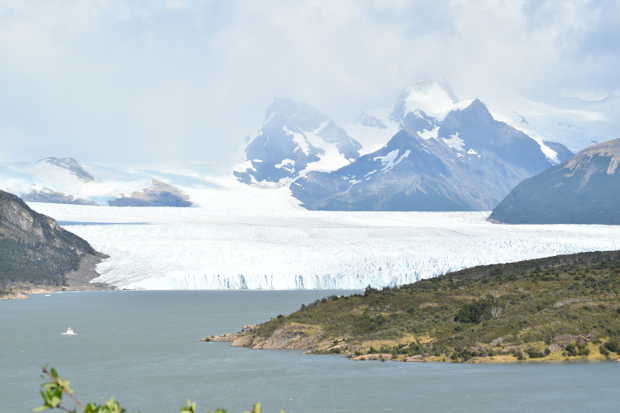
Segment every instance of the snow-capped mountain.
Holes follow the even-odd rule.
[[[400,96],[391,115],[392,119],[399,122],[401,130],[381,149],[361,157],[349,165],[332,172],[311,172],[291,183],[292,194],[308,209],[351,210],[483,210],[492,208],[520,181],[564,160],[571,153],[562,144],[540,142],[507,124],[496,120],[480,100],[458,101],[454,95],[437,83],[423,83],[410,88]]]
[[[620,157],[620,139],[616,139],[595,145],[580,152],[573,158],[563,164],[547,170],[519,184],[495,209],[489,218],[493,221],[516,224],[609,224],[616,225],[620,224]]]
[[[268,108],[263,125],[256,135],[249,142],[245,151],[246,161],[235,169],[234,174],[242,183],[285,183],[311,170],[333,170],[348,164],[359,156],[360,144],[332,120],[309,105],[284,98],[275,100]]]

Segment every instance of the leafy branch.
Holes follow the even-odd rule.
[[[113,398],[102,404],[91,403],[84,403],[76,396],[68,380],[61,378],[55,368],[48,368],[47,366],[42,368],[42,377],[45,381],[41,386],[40,394],[42,399],[42,405],[34,409],[34,412],[40,412],[48,410],[56,410],[63,411],[67,413],[126,413],[126,409],[122,407],[118,401]],[[179,413],[198,413],[198,407],[196,403],[189,401],[179,409]],[[262,406],[260,403],[256,403],[250,411],[246,411],[243,413],[263,413]],[[218,408],[213,412],[206,413],[228,413],[225,409]],[[66,403],[70,403],[70,408]]]

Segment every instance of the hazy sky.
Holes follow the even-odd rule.
[[[459,94],[484,98],[521,95],[552,102],[559,94],[591,97],[620,91],[620,1],[559,0],[555,1],[415,0],[245,0],[148,0],[0,0],[0,133],[2,137],[1,159],[30,160],[45,156],[71,156],[88,161],[144,161],[180,159],[219,163],[233,159],[245,138],[260,126],[265,108],[275,96],[288,96],[309,102],[339,120],[351,119],[364,109],[391,104],[402,87],[421,79],[439,79],[449,83]]]

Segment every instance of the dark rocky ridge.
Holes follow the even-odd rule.
[[[191,207],[193,204],[185,193],[173,186],[154,179],[152,185],[144,190],[135,192],[128,196],[124,196],[108,201],[110,206],[133,207]]]
[[[554,167],[520,183],[495,209],[491,215],[490,220],[503,223],[518,224],[605,224],[616,225],[620,224],[620,170],[618,166],[620,162],[620,138],[589,147],[564,164]]]
[[[86,171],[74,158],[68,157],[63,158],[53,157],[49,157],[41,160],[37,163],[47,163],[66,170],[77,177],[81,180],[85,182],[91,182],[95,180],[93,176]]]
[[[94,250],[87,241],[60,227],[54,219],[36,212],[29,207],[17,196],[0,190],[0,289],[15,284],[27,284],[53,286],[69,286],[86,284],[98,275],[94,266],[107,256]]]
[[[27,202],[34,202],[51,203],[64,204],[87,205],[97,205],[97,203],[87,199],[77,198],[69,194],[66,194],[45,188],[41,190],[32,190],[31,192],[21,195],[22,199]]]

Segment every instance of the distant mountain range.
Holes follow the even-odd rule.
[[[0,176],[2,188],[18,194],[24,201],[51,203],[86,205],[145,206],[164,206],[185,207],[193,205],[188,195],[173,183],[178,183],[186,187],[210,186],[208,182],[190,174],[186,175],[169,173],[162,171],[92,165],[83,166],[73,158],[48,157],[35,162],[25,162],[0,165]]]
[[[262,126],[246,145],[244,161],[234,169],[234,176],[239,182],[259,187],[290,188],[290,193],[301,206],[313,210],[416,210],[439,211],[493,209],[521,182],[544,171],[563,171],[573,154],[564,144],[544,139],[535,129],[537,122],[530,123],[515,110],[512,117],[488,107],[481,99],[461,100],[448,87],[436,82],[420,82],[402,92],[391,109],[363,111],[352,124],[340,125],[327,115],[309,105],[286,98],[276,99],[267,109]],[[35,162],[0,164],[1,188],[17,194],[29,202],[47,202],[89,205],[142,206],[190,206],[208,202],[208,195],[193,190],[220,187],[205,179],[202,173],[183,167],[183,173],[133,167],[113,167],[96,164],[82,164],[72,157],[48,157]],[[515,212],[505,213],[499,207],[492,218],[501,221],[517,220]],[[503,204],[502,209],[511,203],[521,203],[514,192]],[[236,189],[246,186],[232,182]],[[582,177],[590,183],[590,174]],[[526,221],[524,209],[520,220]],[[574,174],[579,177],[580,165]]]
[[[498,222],[516,224],[620,224],[620,138],[610,141],[594,145],[580,152],[568,161],[545,171],[520,183],[495,209],[489,219]]]
[[[266,181],[290,184],[291,193],[308,209],[327,210],[480,210],[491,209],[520,181],[568,159],[573,154],[560,143],[537,140],[504,122],[497,121],[480,99],[459,102],[447,88],[435,82],[423,82],[415,85],[402,93],[388,118],[382,118],[365,113],[357,120],[367,129],[375,129],[379,133],[387,133],[397,123],[396,132],[383,147],[371,153],[358,157],[359,145],[340,128],[342,141],[348,143],[347,147],[357,149],[343,156],[345,164],[338,168],[326,169],[313,166],[322,162],[317,152],[315,161],[298,163],[298,155],[306,153],[303,136],[316,135],[317,125],[332,121],[324,117],[302,128],[299,119],[306,119],[305,111],[309,112],[308,118],[318,119],[317,111],[305,105],[289,102],[285,105],[278,101],[268,109],[266,124],[246,150],[247,160],[252,166],[244,174],[234,173],[238,178],[247,183]],[[282,171],[284,165],[299,165],[286,172]],[[286,150],[281,150],[283,141],[287,143]],[[274,174],[264,174],[260,171],[270,171]]]

